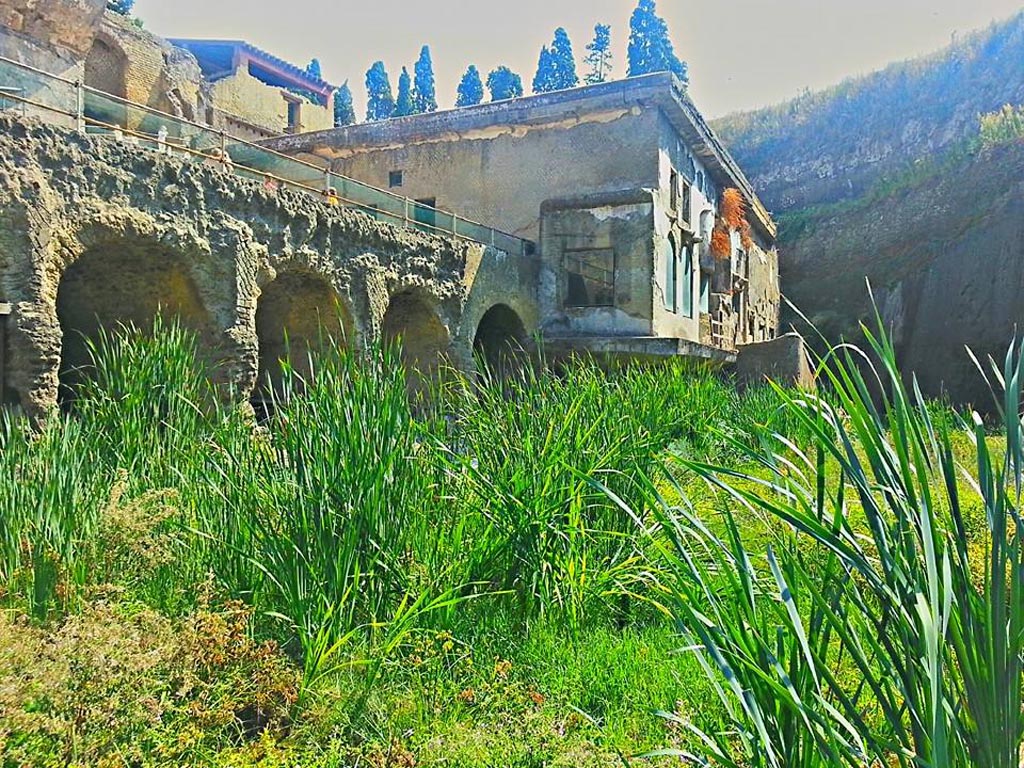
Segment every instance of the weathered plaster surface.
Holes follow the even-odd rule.
[[[288,190],[273,192],[221,169],[102,138],[82,136],[71,131],[0,117],[0,302],[10,302],[6,388],[31,413],[40,415],[56,403],[62,354],[66,346],[57,306],[70,284],[80,314],[91,305],[104,324],[134,317],[149,306],[130,299],[141,286],[167,286],[160,305],[187,309],[210,359],[220,364],[221,375],[243,393],[253,390],[260,365],[256,315],[262,293],[277,277],[299,272],[326,282],[350,319],[356,344],[379,338],[393,296],[413,294],[444,330],[449,343],[443,354],[460,365],[471,362],[475,324],[489,307],[499,303],[514,305],[531,332],[537,313],[527,284],[532,267],[480,245],[391,227],[352,210],[327,206],[320,199]],[[77,274],[72,284],[62,279],[80,259],[88,259],[90,281]]]

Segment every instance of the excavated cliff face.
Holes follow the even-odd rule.
[[[467,262],[481,263],[483,246],[394,227],[352,210],[329,206],[313,195],[285,190],[273,190],[192,158],[163,155],[153,150],[0,116],[0,302],[9,302],[7,387],[33,415],[44,412],[56,403],[63,353],[84,326],[130,320],[143,324],[159,309],[174,309],[200,336],[225,377],[242,392],[252,390],[260,364],[256,317],[260,296],[278,277],[298,273],[323,283],[335,297],[359,342],[378,337],[393,297],[400,295],[403,307],[414,301],[437,319],[449,355],[460,361],[471,360],[473,330],[461,328],[463,307],[471,290],[465,278]],[[303,292],[295,292],[294,305],[283,316],[301,317]]]
[[[947,394],[954,400],[989,406],[988,392],[964,349],[966,344],[980,355],[1003,354],[1016,326],[1024,324],[1024,148],[1018,144],[981,152],[965,148],[978,136],[979,114],[1024,102],[1024,16],[1023,12],[932,57],[892,66],[882,72],[766,110],[725,118],[717,126],[768,205],[780,216],[780,266],[783,291],[831,341],[859,337],[858,324],[872,317],[865,279],[869,279],[887,324],[891,326],[905,370],[916,372],[927,395]]]
[[[831,339],[856,338],[858,322],[874,323],[865,280],[870,280],[878,308],[891,331],[904,369],[916,373],[926,394],[946,393],[956,402],[971,402],[987,410],[991,397],[964,347],[969,347],[981,358],[991,355],[1001,360],[1016,328],[1024,328],[1024,141],[984,152],[953,162],[890,194],[798,219],[791,217],[782,229],[787,242],[782,279],[787,296]]]

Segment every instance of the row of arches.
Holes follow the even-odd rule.
[[[77,385],[88,374],[89,342],[102,329],[112,330],[124,322],[147,329],[158,314],[176,317],[182,325],[197,333],[203,348],[214,356],[223,335],[223,324],[210,314],[183,258],[157,244],[119,244],[91,248],[66,269],[58,285],[56,309],[62,340],[59,395],[65,402],[72,399]],[[360,344],[362,327],[327,276],[303,271],[284,271],[262,287],[256,303],[255,327],[258,344],[258,374],[253,399],[263,401],[282,390],[284,364],[306,378],[316,353],[326,342],[344,347]],[[401,360],[407,371],[411,390],[435,376],[440,366],[451,358],[452,338],[431,298],[421,291],[405,289],[392,295],[379,327],[380,341],[387,345],[401,340]],[[504,376],[518,366],[529,339],[519,314],[505,304],[497,304],[484,313],[474,332],[473,350],[480,365]]]

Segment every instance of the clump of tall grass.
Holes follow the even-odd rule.
[[[121,325],[112,331],[102,328],[87,343],[91,361],[87,374],[76,388],[73,408],[76,419],[93,443],[94,458],[101,464],[124,472],[132,489],[162,488],[172,484],[196,445],[209,431],[219,409],[210,379],[210,370],[200,354],[196,333],[157,313],[150,326]]]
[[[688,509],[660,505],[660,527],[677,578],[670,589],[675,620],[703,661],[733,722],[732,732],[700,734],[709,755],[721,765],[834,765],[965,766],[1017,768],[1024,735],[1022,696],[1024,681],[1024,531],[1020,520],[1024,467],[1024,423],[1021,414],[1024,356],[1015,343],[990,379],[1006,438],[1005,447],[988,442],[981,418],[954,428],[948,419],[937,419],[915,385],[905,386],[889,339],[864,331],[872,359],[850,348],[835,350],[821,367],[831,398],[779,391],[784,407],[813,437],[806,451],[780,436],[773,447],[753,447],[746,456],[759,470],[732,469],[692,460],[684,463],[724,493],[724,540]],[[777,522],[781,540],[765,554],[749,550],[740,533],[740,515],[766,515]],[[962,467],[953,448],[953,429],[962,429],[971,437],[972,461]],[[968,515],[975,506],[985,509],[983,545],[973,547]]]
[[[626,590],[639,564],[628,517],[593,489],[593,478],[601,477],[614,488],[629,484],[650,462],[659,445],[633,411],[622,381],[610,380],[593,364],[579,362],[559,376],[527,366],[513,379],[468,390],[451,407],[457,415],[450,452],[452,492],[458,499],[459,530],[464,546],[467,580],[487,584],[493,591],[513,593],[524,618],[555,612],[577,629],[588,610],[612,601]]]
[[[394,630],[408,626],[420,612],[438,609],[447,596],[440,574],[423,570],[436,535],[430,513],[437,503],[431,484],[431,456],[409,407],[404,374],[393,350],[373,350],[361,355],[327,341],[317,352],[311,374],[304,379],[285,363],[283,373],[284,391],[275,402],[270,419],[256,432],[232,422],[213,440],[207,466],[189,491],[193,529],[201,536],[199,562],[211,570],[230,593],[244,596],[266,615],[282,623],[285,637],[294,637],[308,684],[332,669],[361,643],[395,642]]]
[[[0,599],[23,604],[33,616],[42,619],[54,612],[62,612],[73,605],[78,588],[91,582],[89,564],[96,545],[95,537],[100,523],[99,514],[105,491],[103,473],[94,464],[90,435],[78,424],[52,421],[36,433],[28,422],[9,414],[0,413],[0,585]]]

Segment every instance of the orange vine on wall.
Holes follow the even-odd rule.
[[[740,230],[745,222],[746,208],[745,203],[739,190],[735,188],[726,188],[721,195],[719,217],[729,230]]]
[[[724,260],[729,258],[731,254],[731,239],[728,232],[721,223],[717,223],[713,231],[711,239],[711,250],[714,256],[719,259]]]
[[[718,219],[711,240],[711,251],[715,257],[723,260],[730,258],[732,250],[731,232],[739,231],[743,248],[748,251],[754,246],[751,226],[747,218],[746,204],[740,191],[735,188],[728,188],[723,191],[720,202]]]

